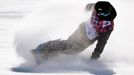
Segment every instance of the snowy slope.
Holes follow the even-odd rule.
[[[68,56],[62,55],[57,58],[53,60],[47,61],[40,65],[36,65],[33,60],[31,54],[30,56],[29,50],[34,48],[40,43],[42,43],[51,39],[56,39],[60,38],[65,39],[77,28],[80,23],[87,20],[90,16],[91,12],[85,12],[84,9],[85,5],[90,2],[96,2],[96,0],[90,0],[92,1],[84,0],[60,0],[56,1],[52,0],[42,0],[39,4],[34,6],[33,8],[28,6],[29,7],[27,10],[25,5],[21,5],[24,6],[22,10],[21,11],[25,11],[31,12],[26,16],[22,18],[14,19],[10,18],[1,18],[0,21],[0,74],[3,75],[45,75],[58,75],[111,75],[133,75],[134,73],[134,65],[133,44],[132,44],[134,36],[133,35],[134,30],[133,29],[133,17],[132,13],[134,13],[133,7],[134,1],[131,0],[127,1],[128,0],[124,1],[117,0],[119,1],[110,0],[110,1],[115,7],[117,11],[118,16],[115,20],[115,29],[110,37],[110,38],[106,47],[99,61],[93,61],[89,60],[89,58],[95,46],[95,44],[90,47],[84,51],[84,52],[77,56]],[[17,9],[12,9],[13,7],[11,8],[6,8],[6,10],[10,9],[11,10],[16,10],[20,11],[19,8]],[[17,49],[13,48],[13,43],[15,43],[17,47]],[[14,70],[19,72],[17,72],[11,71],[11,67]],[[14,35],[16,35],[15,37],[14,39]]]

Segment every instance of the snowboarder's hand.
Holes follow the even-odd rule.
[[[85,9],[87,10],[85,11],[90,11],[94,9],[95,3],[91,3],[87,4]]]

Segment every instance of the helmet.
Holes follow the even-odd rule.
[[[112,6],[109,2],[105,1],[98,1],[95,5],[95,9],[99,17],[100,16],[105,16],[103,17],[110,15],[112,8]]]

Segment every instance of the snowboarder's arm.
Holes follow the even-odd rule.
[[[95,3],[90,3],[86,5],[85,9],[86,11],[90,11],[94,9]]]
[[[110,30],[104,33],[100,33],[98,37],[97,38],[98,41],[96,47],[94,51],[96,53],[101,54],[106,44],[108,39],[109,39],[110,33],[111,35],[112,30]]]

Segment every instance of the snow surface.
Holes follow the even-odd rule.
[[[95,46],[95,44],[86,49],[86,50],[77,56],[71,56],[61,55],[52,60],[46,61],[43,63],[39,65],[35,64],[35,63],[31,54],[30,55],[30,50],[34,48],[39,44],[45,42],[49,40],[58,39],[58,38],[67,39],[67,37],[73,33],[80,23],[87,20],[90,16],[91,12],[88,12],[84,10],[85,6],[90,2],[95,2],[98,0],[60,0],[56,1],[52,0],[43,0],[41,1],[37,1],[37,5],[31,5],[34,7],[29,7],[27,10],[25,5],[15,9],[10,8],[0,9],[3,10],[10,10],[30,12],[32,13],[27,13],[27,15],[22,18],[0,18],[0,70],[0,74],[3,75],[58,75],[111,75],[133,75],[134,73],[134,68],[133,41],[133,37],[134,39],[133,32],[134,32],[133,25],[133,17],[134,9],[133,11],[134,1],[132,0],[125,0],[123,1],[119,0],[113,1],[115,0],[110,0],[110,1],[116,9],[117,11],[117,17],[115,20],[115,28],[110,37],[110,38],[100,59],[97,61],[90,60],[90,56]],[[16,50],[13,45],[17,46]],[[6,4],[6,1],[3,2]],[[22,8],[21,10],[18,8]],[[16,2],[15,0],[12,1]]]

